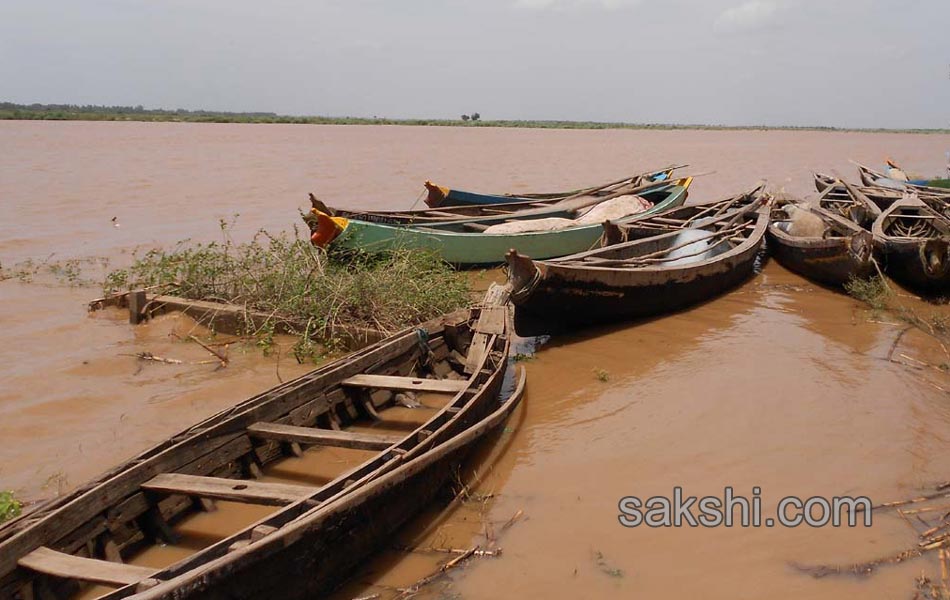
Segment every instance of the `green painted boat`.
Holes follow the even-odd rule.
[[[580,211],[610,199],[611,198],[582,199],[551,209],[540,209],[523,213],[514,218],[510,215],[469,219],[458,219],[429,223],[424,226],[385,224],[329,215],[316,210],[306,219],[313,233],[311,239],[315,245],[324,247],[331,243],[336,247],[373,252],[380,252],[403,248],[431,250],[437,252],[448,262],[457,266],[488,266],[502,263],[507,252],[512,249],[538,259],[559,257],[587,250],[598,244],[603,230],[601,222],[552,230],[494,234],[482,232],[489,226],[507,222],[554,217],[575,216]],[[682,205],[685,201],[692,178],[687,177],[644,192],[638,195],[654,204],[648,210],[633,215],[619,222],[661,212]]]

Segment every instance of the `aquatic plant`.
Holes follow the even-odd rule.
[[[332,332],[340,327],[365,327],[390,332],[415,324],[467,305],[471,299],[467,277],[449,267],[436,253],[417,250],[399,250],[379,255],[334,251],[327,252],[313,246],[298,233],[273,235],[262,230],[250,242],[235,244],[227,233],[228,225],[222,222],[223,242],[200,243],[182,242],[171,249],[152,250],[137,256],[130,268],[111,271],[105,278],[104,289],[107,294],[131,289],[155,287],[188,299],[225,302],[274,315],[274,321],[254,332],[260,346],[266,352],[271,348],[276,322],[283,322],[287,329],[308,339],[315,337],[332,341]],[[317,347],[302,340],[294,349],[298,359],[315,351]]]
[[[0,523],[19,516],[22,510],[22,505],[14,496],[13,492],[9,491],[0,491]]]
[[[886,283],[882,277],[875,276],[867,279],[855,278],[851,278],[844,286],[847,293],[856,299],[867,304],[872,308],[877,310],[881,310],[887,307],[890,291]]]

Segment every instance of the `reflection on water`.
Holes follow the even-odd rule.
[[[690,495],[720,494],[727,484],[746,494],[759,485],[766,511],[785,495],[867,495],[878,501],[913,496],[917,490],[948,479],[950,401],[945,374],[912,362],[940,364],[947,359],[928,337],[810,283],[768,261],[761,274],[720,298],[675,315],[543,339],[533,359],[520,361],[530,372],[526,402],[494,442],[482,446],[460,475],[471,483],[469,501],[430,506],[339,593],[340,600],[379,593],[385,598],[436,569],[448,556],[426,548],[466,548],[495,538],[502,556],[476,559],[425,592],[434,598],[447,591],[467,598],[536,597],[689,596],[707,598],[774,598],[907,597],[920,570],[938,573],[932,556],[884,569],[868,579],[812,579],[789,568],[788,563],[843,563],[882,556],[913,545],[915,536],[893,516],[883,515],[868,529],[626,529],[618,525],[616,503],[623,496],[667,495],[679,484]],[[424,180],[484,191],[570,188],[612,179],[636,167],[689,161],[695,171],[715,171],[693,183],[693,200],[721,197],[765,177],[797,194],[811,190],[811,168],[849,172],[848,157],[872,164],[886,152],[926,173],[938,170],[949,137],[790,132],[525,131],[484,129],[0,122],[1,179],[0,258],[6,266],[25,257],[109,255],[120,264],[135,245],[170,244],[184,237],[215,239],[218,219],[241,212],[234,235],[239,241],[261,226],[274,230],[291,227],[310,190],[332,205],[407,208]],[[32,499],[69,488],[209,414],[310,368],[279,355],[264,357],[256,350],[231,346],[231,366],[142,364],[129,354],[145,351],[198,364],[207,353],[170,335],[192,332],[191,320],[169,315],[132,330],[118,311],[87,315],[83,305],[96,290],[29,285],[0,281],[0,318],[5,342],[0,348],[0,485]],[[180,525],[183,544],[147,550],[135,561],[156,566],[170,563],[264,516],[271,508],[219,503],[220,511],[196,515]],[[318,485],[361,457],[321,449],[270,470],[267,477]],[[407,411],[391,428],[406,427],[415,416]],[[528,353],[537,340],[521,340],[519,352]]]

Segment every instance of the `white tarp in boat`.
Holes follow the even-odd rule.
[[[578,226],[600,224],[607,220],[619,220],[645,211],[652,207],[652,203],[636,195],[624,195],[598,204],[576,219],[559,218],[555,217],[539,219],[520,220],[508,222],[490,226],[482,233],[491,234],[505,234],[544,231],[554,231]]]

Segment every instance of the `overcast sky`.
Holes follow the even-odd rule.
[[[950,0],[445,0],[2,0],[0,10],[0,101],[142,105],[149,107],[260,111],[286,114],[453,118],[475,110],[488,119],[548,119],[707,124],[819,125],[861,127],[950,127]]]

